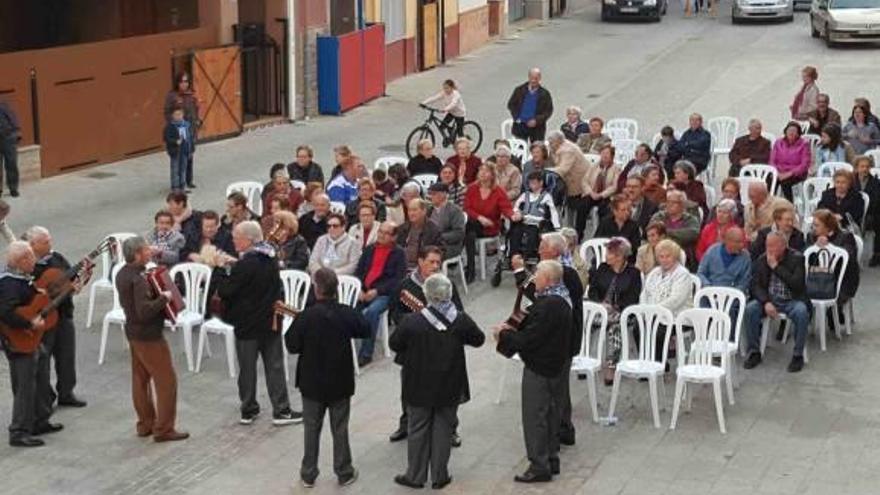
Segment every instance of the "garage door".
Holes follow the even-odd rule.
[[[525,15],[525,4],[524,0],[508,0],[508,18],[509,22],[513,22],[522,19]]]

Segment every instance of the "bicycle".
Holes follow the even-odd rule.
[[[406,155],[411,158],[418,154],[418,143],[423,139],[429,139],[436,147],[435,131],[431,129],[432,124],[442,138],[442,144],[444,148],[453,145],[457,137],[464,137],[470,140],[472,152],[476,153],[482,143],[483,135],[482,129],[476,122],[468,120],[463,123],[460,135],[456,132],[455,124],[448,126],[436,115],[441,110],[420,104],[421,108],[428,110],[429,114],[425,122],[411,131],[406,139]]]

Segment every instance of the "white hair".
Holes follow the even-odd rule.
[[[18,262],[29,253],[33,252],[28,242],[20,240],[16,240],[9,244],[7,249],[6,258],[7,264],[10,266],[17,266]]]
[[[312,203],[315,203],[321,200],[322,200],[326,201],[329,205],[330,201],[330,200],[329,196],[325,193],[321,192],[322,193],[317,193],[312,195],[311,200]]]
[[[414,193],[417,195],[421,195],[421,188],[418,183],[414,182],[408,182],[401,187],[401,194],[406,193]]]
[[[559,130],[553,130],[548,132],[546,137],[549,142],[557,142],[557,143],[565,141],[565,136],[563,132]]]
[[[687,199],[686,193],[680,190],[675,189],[667,191],[667,199],[673,199],[683,202],[685,202]]]
[[[501,145],[496,148],[495,153],[496,156],[503,156],[510,157],[511,155],[511,151],[509,147],[502,145]]]
[[[566,108],[566,114],[570,113],[574,113],[578,115],[578,117],[582,117],[582,110],[580,107],[572,105]]]
[[[716,204],[716,209],[724,210],[733,213],[737,211],[737,203],[733,200],[728,198],[724,198]]]
[[[26,230],[22,237],[26,241],[33,241],[39,239],[45,238],[50,236],[49,230],[44,227],[40,226],[32,226]]]
[[[446,276],[441,273],[437,273],[428,277],[424,283],[424,291],[426,299],[429,304],[436,304],[450,301],[452,297],[452,283]]]
[[[286,168],[281,168],[277,170],[276,170],[273,175],[273,179],[276,179],[282,177],[287,180],[289,180],[290,176]]]
[[[550,282],[555,283],[561,282],[563,274],[563,267],[561,263],[555,260],[541,260],[536,267],[536,273],[542,273],[547,276]]]
[[[565,237],[560,233],[556,232],[553,232],[542,235],[542,241],[545,242],[556,251],[559,257],[567,251],[568,244]]]
[[[262,229],[259,223],[255,221],[244,221],[235,226],[235,228],[240,234],[254,243],[262,241],[263,239]]]

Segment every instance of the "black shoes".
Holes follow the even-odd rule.
[[[800,372],[803,368],[804,364],[804,360],[803,356],[793,356],[792,359],[787,368],[787,372],[794,373]]]
[[[372,362],[372,358],[363,357],[359,357],[358,360],[358,365],[361,369],[362,368],[368,365]]]
[[[743,365],[745,369],[752,369],[761,364],[762,360],[761,354],[758,352],[751,352]]]
[[[552,478],[551,474],[537,474],[531,471],[527,471],[521,475],[516,475],[513,480],[520,483],[529,483],[550,482]]]
[[[50,423],[48,422],[34,427],[32,435],[36,436],[54,433],[63,430],[63,425],[59,423]]]
[[[13,447],[37,447],[45,445],[44,441],[40,439],[31,437],[21,437],[17,438],[11,438],[9,441],[9,445]]]
[[[418,484],[409,480],[405,475],[398,475],[394,477],[394,482],[402,486],[415,489],[420,489],[424,488],[424,484]]]
[[[401,441],[407,438],[408,434],[406,427],[400,427],[394,432],[390,435],[389,440],[392,443]]]
[[[66,407],[81,408],[87,406],[87,402],[80,399],[74,395],[70,395],[70,396],[58,399],[58,407]]]
[[[252,425],[259,414],[259,410],[254,412],[242,413],[240,418],[239,423],[243,425]]]
[[[560,462],[559,458],[550,458],[549,461],[552,476],[553,475],[559,475],[561,471]]]
[[[358,473],[357,469],[353,469],[352,474],[342,477],[338,478],[338,483],[340,487],[348,486],[354,483],[358,478],[359,473]]]
[[[574,431],[570,431],[572,432],[560,433],[558,436],[560,444],[567,446],[575,446],[575,435]]]
[[[432,482],[432,489],[437,490],[443,489],[453,481],[453,479],[451,476],[441,481]]]
[[[293,411],[289,409],[273,416],[272,422],[274,426],[286,426],[291,424],[300,423],[303,421],[302,413]]]
[[[20,195],[21,194],[17,191],[19,190],[11,190],[10,193],[11,196],[14,197],[19,197]]]
[[[457,448],[461,446],[462,445],[462,441],[460,437],[457,433],[458,432],[453,432],[451,438],[450,442],[452,447]]]
[[[197,186],[193,183],[188,183],[186,187],[189,189],[195,189],[196,187]]]

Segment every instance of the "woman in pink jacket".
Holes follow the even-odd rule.
[[[802,132],[800,125],[796,122],[789,122],[784,129],[784,135],[775,142],[771,151],[770,162],[778,171],[778,182],[785,196],[789,201],[793,201],[792,189],[794,185],[803,182],[807,177],[812,159],[810,146],[809,142],[801,138]]]

